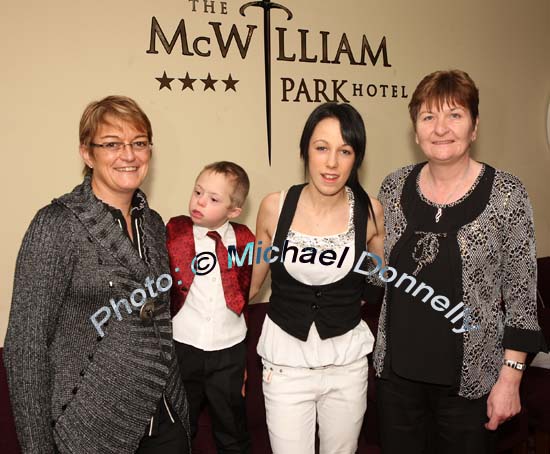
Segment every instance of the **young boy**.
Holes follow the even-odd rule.
[[[228,267],[228,248],[235,245],[239,257],[242,257],[247,243],[254,241],[254,236],[245,225],[229,222],[240,214],[249,190],[249,180],[245,171],[235,163],[223,161],[207,165],[198,176],[189,203],[189,216],[180,216],[170,219],[167,225],[167,243],[173,280],[171,303],[173,322],[173,335],[180,368],[188,399],[191,431],[192,438],[196,435],[198,420],[203,402],[207,402],[218,453],[250,453],[250,443],[246,425],[244,394],[244,380],[246,357],[245,337],[246,325],[243,313],[248,297],[252,267],[248,262],[238,267],[234,260],[232,267]]]

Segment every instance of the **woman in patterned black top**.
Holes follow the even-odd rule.
[[[545,348],[536,317],[536,259],[532,208],[525,190],[518,178],[470,158],[470,147],[478,132],[478,89],[467,73],[456,70],[435,72],[425,77],[416,88],[409,105],[416,140],[427,158],[427,162],[402,168],[385,178],[378,197],[384,207],[385,229],[385,257],[389,267],[384,275],[387,286],[375,352],[375,365],[378,378],[377,399],[381,421],[381,438],[384,453],[484,453],[493,451],[493,430],[520,411],[519,386],[527,352],[535,352]]]

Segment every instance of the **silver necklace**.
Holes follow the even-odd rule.
[[[455,194],[458,189],[468,173],[469,169],[470,161],[469,159],[465,172],[459,180],[453,191],[448,195],[444,203],[440,204],[436,204],[437,208],[437,211],[435,215],[435,222],[438,223],[442,215],[443,210],[442,205],[446,205],[454,194]],[[432,188],[433,193],[435,193],[435,187],[433,183],[433,177],[430,172],[431,177],[430,184]]]

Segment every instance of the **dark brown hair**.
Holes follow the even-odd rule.
[[[478,107],[479,103],[479,92],[474,82],[466,72],[459,70],[448,70],[446,71],[437,71],[425,76],[415,89],[408,107],[413,126],[416,126],[416,121],[421,107],[424,102],[429,109],[436,107],[440,111],[445,104],[452,106],[457,104],[469,110],[473,124],[477,120],[479,113]]]
[[[350,104],[330,102],[317,106],[309,116],[303,129],[300,140],[300,156],[304,162],[304,176],[309,165],[309,146],[311,138],[316,127],[322,120],[329,118],[337,119],[340,125],[341,134],[346,143],[352,147],[354,152],[355,158],[351,172],[346,183],[352,190],[357,200],[366,207],[367,212],[367,216],[371,216],[376,226],[376,221],[372,205],[368,195],[360,183],[358,174],[358,170],[364,160],[366,149],[366,132],[363,120],[359,112]]]

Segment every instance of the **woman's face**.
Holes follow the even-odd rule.
[[[416,142],[421,148],[429,161],[434,161],[440,163],[449,163],[458,161],[468,153],[471,144],[477,137],[478,118],[473,124],[470,110],[460,105],[444,104],[441,110],[437,110],[435,103],[430,110],[424,102],[421,107],[416,122]]]
[[[309,143],[308,156],[308,169],[310,177],[310,182],[322,193],[328,195],[335,194],[343,188],[349,177],[355,160],[355,153],[351,145],[347,144],[343,138],[341,132],[339,119],[334,118],[326,118],[319,122],[314,130]]]
[[[92,186],[98,197],[108,200],[110,196],[119,196],[123,194],[132,194],[142,183],[147,173],[151,154],[151,147],[138,151],[128,145],[117,151],[99,147],[87,147],[81,144],[80,151],[82,156],[87,165],[93,168],[92,181]],[[147,133],[142,130],[137,130],[132,124],[111,116],[106,116],[103,123],[101,123],[91,142],[95,144],[103,144],[115,142],[130,143],[141,141],[148,141]]]

